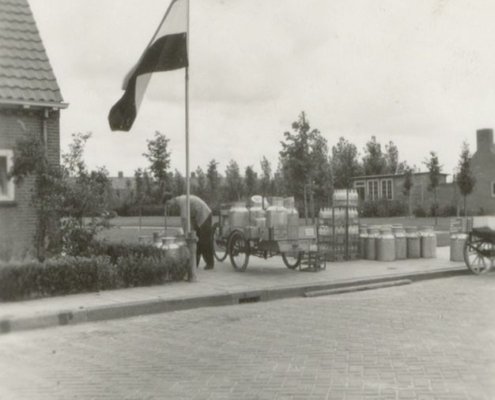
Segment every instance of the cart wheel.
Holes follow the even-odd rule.
[[[464,248],[464,259],[467,266],[473,273],[478,275],[483,274],[490,270],[491,264],[491,260],[490,256],[492,244],[483,241],[483,240],[469,236],[465,243]]]
[[[214,254],[215,258],[220,262],[225,260],[228,254],[227,250],[228,242],[227,238],[222,237],[221,227],[219,223],[215,223],[213,227],[213,234]]]
[[[249,242],[245,238],[242,232],[238,231],[234,231],[231,235],[228,241],[228,246],[230,259],[233,267],[238,271],[243,272],[247,268],[249,257]]]
[[[292,269],[296,269],[300,264],[302,257],[302,252],[298,252],[297,255],[291,254],[281,253],[282,258],[284,263],[287,268]]]

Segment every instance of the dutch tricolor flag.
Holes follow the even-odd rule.
[[[187,38],[188,20],[188,0],[172,0],[169,7],[156,32],[138,62],[125,78],[123,85],[124,94],[118,102],[111,108],[108,118],[111,131],[129,131],[133,124],[147,86],[153,72],[170,71],[188,66]]]

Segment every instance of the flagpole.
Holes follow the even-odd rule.
[[[190,171],[189,148],[189,67],[186,65],[185,72],[185,132],[186,164],[186,230],[185,234],[190,252],[190,262],[188,274],[188,281],[192,282],[196,280],[195,268],[196,260],[196,238],[195,233],[191,231],[190,214]],[[189,0],[187,0],[187,49],[188,65],[189,63],[189,56],[190,52],[189,43],[189,38],[190,34],[189,29]]]

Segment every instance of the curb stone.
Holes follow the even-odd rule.
[[[333,294],[359,290],[365,287],[370,288],[397,286],[398,281],[410,283],[425,280],[443,278],[471,274],[467,269],[458,267],[441,269],[429,272],[400,273],[378,277],[367,277],[347,280],[258,289],[221,294],[169,299],[155,299],[136,302],[129,302],[95,307],[81,308],[74,310],[56,311],[52,313],[22,318],[13,318],[0,320],[0,334],[22,331],[92,322],[125,318],[206,307],[233,305],[298,297],[314,297],[306,295],[310,293],[327,292]]]

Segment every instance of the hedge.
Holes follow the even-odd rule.
[[[122,248],[127,245],[107,244],[108,248],[115,252],[110,255],[99,255],[88,257],[62,257],[50,259],[43,262],[33,261],[14,264],[0,265],[0,301],[9,301],[104,290],[161,284],[166,282],[183,280],[187,273],[188,253],[185,248],[180,249],[179,254],[171,255],[150,246],[140,246],[147,247],[148,255],[142,248],[126,251]]]

